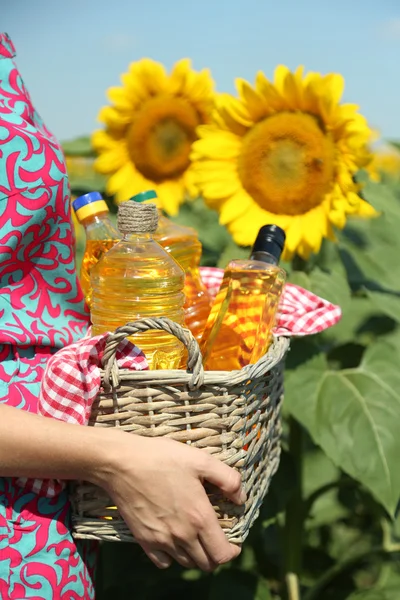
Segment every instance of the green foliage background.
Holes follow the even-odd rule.
[[[367,221],[352,219],[338,236],[338,243],[325,242],[319,255],[306,263],[297,259],[285,266],[290,280],[343,307],[343,318],[338,325],[320,335],[293,341],[287,362],[284,408],[284,429],[282,461],[260,515],[238,559],[211,575],[182,570],[176,566],[165,572],[157,571],[134,544],[106,544],[102,546],[98,582],[98,598],[162,600],[169,598],[264,600],[271,598],[342,600],[398,600],[400,596],[400,521],[397,515],[400,490],[400,180],[386,177],[377,185],[364,178],[363,196],[382,214],[379,218]],[[248,249],[236,246],[227,231],[218,224],[218,215],[199,201],[182,206],[176,221],[196,227],[203,246],[203,264],[224,267],[231,257],[248,257]],[[87,172],[71,179],[72,192],[77,195],[95,189],[104,191],[104,180],[93,173],[91,164],[92,156],[87,137],[64,145],[67,155],[87,159]],[[293,591],[288,591],[286,575],[295,572]],[[83,250],[84,237],[78,234],[78,264]],[[114,214],[116,209],[109,197],[108,202]]]

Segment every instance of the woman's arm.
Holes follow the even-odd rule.
[[[150,439],[106,428],[80,427],[28,413],[0,404],[0,476],[70,479],[82,479],[96,484],[107,490],[136,538],[150,559],[160,568],[169,567],[172,557],[185,567],[197,566],[208,571],[236,557],[240,551],[238,547],[229,543],[218,523],[215,513],[207,497],[202,482],[207,481],[216,486],[229,498],[240,505],[245,501],[239,474],[204,451],[164,438]]]

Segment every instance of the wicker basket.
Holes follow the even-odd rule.
[[[128,432],[149,437],[165,436],[203,449],[240,472],[247,495],[246,506],[239,507],[221,497],[213,490],[206,490],[221,525],[231,543],[242,543],[257,516],[271,479],[279,464],[281,424],[280,417],[283,377],[283,361],[290,342],[285,338],[276,339],[266,354],[255,365],[249,365],[238,371],[203,371],[201,354],[197,343],[189,331],[167,319],[161,318],[137,321],[119,329],[108,338],[103,361],[102,386],[92,410],[90,425],[102,427],[118,427]],[[126,369],[118,370],[115,355],[118,344],[126,337],[150,329],[161,329],[172,333],[185,344],[188,352],[188,370],[133,371]],[[73,535],[77,538],[135,542],[134,538],[105,492],[94,485],[83,482],[76,482],[70,487],[73,517]]]

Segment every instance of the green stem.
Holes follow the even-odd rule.
[[[303,456],[303,433],[301,425],[291,415],[289,418],[289,454],[291,455],[295,468],[296,475],[295,488],[287,505],[285,513],[285,528],[284,532],[285,554],[285,574],[292,573],[299,576],[301,572],[302,562],[303,527],[304,521],[302,478]]]
[[[394,553],[398,553],[398,549],[390,550],[386,550],[380,546],[378,547],[372,548],[364,553],[351,557],[341,562],[335,564],[323,574],[317,582],[305,595],[303,600],[318,600],[323,596],[319,596],[325,589],[335,578],[349,570],[350,570],[359,563],[376,556],[387,557]]]

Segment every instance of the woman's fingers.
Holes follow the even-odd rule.
[[[167,568],[173,559],[186,568],[196,567],[208,572],[236,557],[240,552],[239,548],[230,544],[220,526],[215,512],[210,503],[203,485],[206,481],[219,488],[226,497],[239,504],[245,501],[238,472],[202,451],[171,440],[161,439],[148,439],[122,433],[115,436],[114,457],[124,457],[123,461],[111,462],[101,475],[100,482],[110,494],[132,532],[151,560],[160,568]]]
[[[155,549],[151,544],[142,543],[141,545],[146,554],[158,568],[165,569],[171,566],[173,559],[185,568],[193,569],[197,567],[202,569],[202,565],[208,565],[208,561],[204,560],[200,552],[200,564],[190,556],[185,549],[177,543],[171,541],[163,550]]]
[[[192,561],[196,564],[199,569],[206,572],[210,572],[214,570],[217,566],[207,553],[201,544],[199,538],[190,544],[185,544],[184,548],[187,554],[191,557]]]
[[[196,561],[192,559],[183,547],[177,546],[176,550],[175,551],[174,557],[178,563],[182,566],[186,568],[192,569],[197,567],[199,566]]]
[[[224,564],[234,559],[241,553],[241,547],[230,543],[218,522],[216,515],[211,506],[205,508],[205,526],[202,527],[199,532],[199,538],[200,542],[211,562],[216,566]]]
[[[151,549],[142,545],[142,547],[146,554],[153,563],[160,569],[165,569],[170,567],[173,559],[166,553],[162,551],[158,550]]]
[[[239,473],[230,467],[213,457],[209,456],[208,459],[203,462],[202,469],[200,473],[201,477],[222,491],[226,497],[239,505],[246,503],[246,494],[242,487],[241,477]]]

